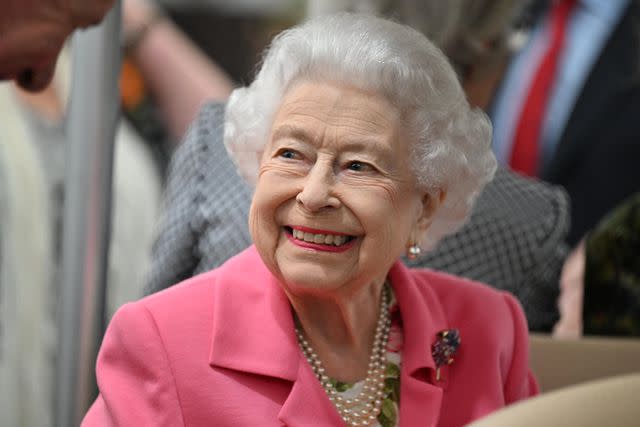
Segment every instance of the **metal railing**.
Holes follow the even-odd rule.
[[[116,126],[119,116],[119,96],[118,83],[121,62],[120,45],[121,5],[119,0],[100,26],[76,33],[73,40],[73,80],[67,127],[67,145],[62,257],[62,278],[59,313],[59,348],[55,398],[55,426],[60,427],[77,426],[94,398],[96,389],[94,371],[95,359],[104,331],[105,293],[110,228],[112,169]]]

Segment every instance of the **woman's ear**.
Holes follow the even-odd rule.
[[[430,227],[436,212],[444,202],[446,198],[446,190],[439,188],[427,192],[422,196],[421,205],[421,211],[417,221],[417,229],[421,232],[425,232]]]

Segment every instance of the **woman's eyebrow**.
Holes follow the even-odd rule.
[[[280,126],[274,131],[273,135],[272,140],[276,140],[289,138],[299,140],[305,142],[312,142],[313,139],[309,133],[305,129],[289,124],[284,125]]]
[[[343,151],[352,152],[363,152],[378,155],[387,158],[393,154],[393,147],[376,138],[358,138],[356,139],[349,139],[344,141]]]
[[[356,137],[354,138],[348,138],[343,140],[342,151],[355,152],[366,152],[383,157],[393,156],[393,147],[387,144],[383,141],[374,137]],[[318,142],[307,130],[301,127],[289,124],[283,124],[273,132],[272,141],[276,141],[282,139],[291,139],[310,144]]]

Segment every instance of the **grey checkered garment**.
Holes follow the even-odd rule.
[[[412,267],[427,267],[471,278],[511,292],[519,299],[525,310],[531,330],[548,331],[557,319],[556,301],[560,271],[567,251],[564,241],[568,228],[568,198],[563,190],[541,182],[524,178],[504,170],[498,170],[495,178],[480,196],[469,221],[459,232],[443,239],[435,249],[418,260],[405,262]],[[165,205],[153,251],[153,259],[146,292],[151,293],[170,286],[194,275],[215,268],[251,244],[247,221],[252,192],[238,174],[222,143],[224,104],[212,103],[205,105],[172,159],[165,198]]]

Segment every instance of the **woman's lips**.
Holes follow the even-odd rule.
[[[355,242],[355,237],[347,234],[298,226],[284,226],[285,234],[290,241],[297,246],[310,249],[314,249],[319,251],[336,252],[343,252],[351,248]]]

